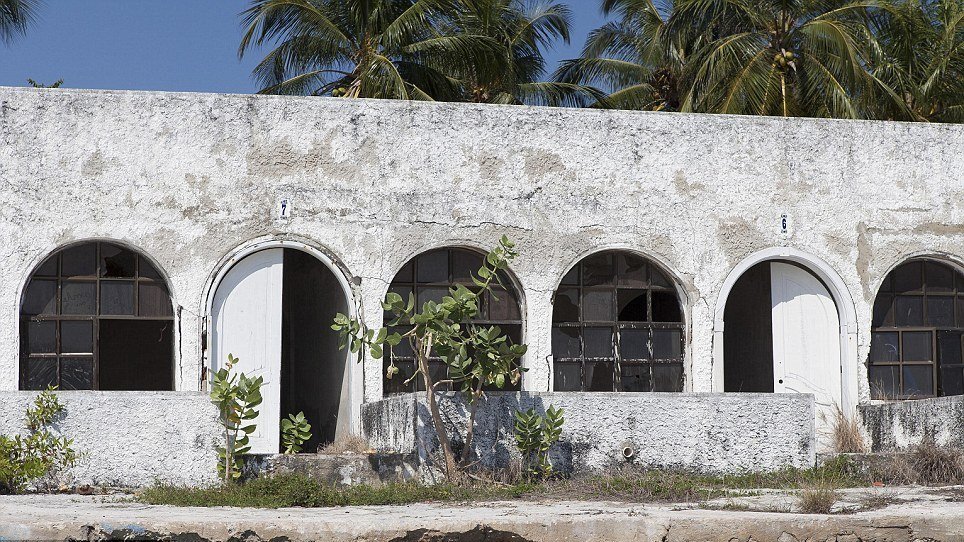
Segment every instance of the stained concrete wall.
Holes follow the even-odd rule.
[[[53,427],[55,433],[73,439],[73,449],[80,454],[77,465],[60,476],[59,482],[71,485],[89,485],[124,487],[143,487],[158,481],[174,484],[196,486],[217,482],[217,462],[216,445],[219,434],[216,409],[206,394],[195,392],[123,392],[70,391],[56,393],[67,410]],[[33,392],[0,392],[0,435],[26,434],[24,427],[24,414],[37,394]]]
[[[627,394],[611,393],[502,393],[492,393],[478,408],[473,450],[486,467],[504,467],[520,457],[514,442],[514,416],[517,411],[533,408],[542,413],[551,405],[565,410],[562,438],[552,451],[554,466],[562,471],[597,471],[627,463],[643,467],[718,472],[772,471],[788,466],[804,468],[813,467],[815,460],[814,412],[813,396],[808,394],[722,394],[666,393]],[[417,455],[428,465],[437,465],[438,439],[424,395],[415,393],[395,396],[362,406],[363,426],[370,445],[380,451]],[[457,449],[466,430],[467,409],[462,397],[451,394],[440,401],[440,410]],[[627,461],[621,453],[627,445],[633,449],[634,457]]]
[[[964,447],[964,395],[937,398],[861,405],[859,411],[865,429],[869,437],[872,451],[877,452],[885,452],[905,450],[929,440],[941,446]]]
[[[847,314],[845,352],[848,394],[869,399],[865,370],[873,295],[887,271],[913,254],[959,261],[964,254],[964,152],[964,126],[696,115],[312,98],[6,88],[0,90],[0,311],[0,389],[17,389],[19,299],[30,270],[55,248],[86,239],[112,239],[144,251],[169,279],[177,311],[177,390],[198,390],[205,358],[200,346],[213,276],[239,251],[263,240],[302,243],[327,256],[350,285],[358,313],[372,326],[382,323],[379,303],[396,271],[415,254],[447,244],[489,248],[505,233],[518,242],[521,254],[513,268],[524,297],[528,348],[525,390],[548,391],[551,384],[550,315],[552,294],[563,274],[587,253],[619,246],[651,257],[678,282],[687,321],[686,391],[721,391],[722,353],[714,353],[714,316],[725,303],[719,293],[734,268],[757,251],[793,249],[823,266],[842,288],[836,302]],[[382,397],[381,363],[374,361],[365,370],[352,366],[353,404]],[[291,198],[291,220],[276,220],[278,198]],[[789,214],[789,231],[780,231],[781,213]]]

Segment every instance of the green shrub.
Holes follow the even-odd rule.
[[[50,425],[66,410],[54,393],[55,388],[49,388],[36,396],[31,407],[27,409],[25,417],[25,427],[28,433],[26,437],[19,435],[11,437],[0,435],[0,492],[20,492],[28,485],[42,479],[53,477],[61,471],[71,467],[76,463],[77,453],[72,449],[73,439],[55,436],[50,430]]]
[[[261,388],[263,384],[263,377],[249,378],[244,373],[234,374],[230,371],[239,360],[229,353],[227,363],[214,375],[212,389],[210,396],[212,402],[218,407],[220,424],[224,431],[224,445],[218,448],[219,459],[218,466],[219,474],[225,482],[237,480],[241,475],[244,463],[241,456],[250,450],[248,435],[255,430],[256,424],[249,422],[257,417],[258,413],[256,408],[262,401]]]
[[[297,415],[289,414],[288,418],[281,420],[281,434],[285,454],[293,454],[301,452],[303,444],[312,438],[312,433],[310,432],[311,426],[307,421],[303,412],[299,412]]]
[[[516,412],[514,428],[516,444],[523,457],[523,464],[527,475],[531,476],[548,477],[553,473],[553,467],[549,459],[549,452],[552,446],[559,440],[564,422],[563,409],[556,409],[551,405],[546,411],[545,416],[540,415],[533,409]]]

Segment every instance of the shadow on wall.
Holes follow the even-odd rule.
[[[550,406],[566,410],[561,442],[550,452],[554,464],[562,472],[601,471],[630,461],[643,468],[668,468],[707,472],[734,472],[776,470],[787,466],[805,468],[815,465],[813,397],[807,394],[734,394],[575,392],[532,393],[528,392],[495,392],[478,405],[473,450],[481,466],[493,469],[507,468],[521,458],[514,441],[514,417],[517,411],[533,408],[541,414]],[[381,452],[413,453],[429,466],[439,446],[424,395],[411,393],[394,396],[362,406],[362,427],[373,448]],[[454,440],[463,438],[469,408],[459,394],[440,394],[440,412]],[[628,461],[622,454],[627,444],[636,452]],[[455,441],[455,447],[460,450],[463,442]]]

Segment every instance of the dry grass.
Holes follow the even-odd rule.
[[[932,439],[927,439],[914,448],[911,458],[913,469],[917,475],[916,483],[924,485],[940,485],[957,484],[964,480],[964,454],[960,449],[937,446]]]
[[[837,491],[830,485],[821,484],[808,487],[801,490],[798,501],[798,505],[801,511],[805,513],[818,514],[827,514],[831,513],[833,507],[839,499]]]
[[[319,454],[334,455],[349,453],[364,453],[369,451],[370,447],[368,441],[361,436],[353,435],[349,435],[338,438],[333,442],[317,449]]]
[[[889,485],[900,485],[915,484],[931,486],[955,485],[964,483],[964,450],[937,445],[933,439],[926,439],[906,453],[895,453],[887,460],[875,465],[869,474],[872,481],[885,483]]]
[[[861,423],[855,416],[849,416],[844,413],[839,405],[834,405],[834,418],[831,423],[832,431],[832,440],[834,449],[836,453],[865,453],[869,450],[864,438]]]

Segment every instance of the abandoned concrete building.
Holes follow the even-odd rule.
[[[424,445],[415,386],[384,378],[383,360],[352,361],[328,326],[339,311],[376,328],[384,322],[380,303],[388,290],[436,300],[453,284],[465,283],[487,249],[507,234],[520,248],[505,291],[485,304],[482,317],[529,346],[519,392],[493,396],[492,409],[505,402],[564,406],[574,466],[596,467],[633,456],[646,464],[730,470],[812,464],[835,405],[849,415],[886,401],[889,409],[964,392],[964,127],[941,125],[695,115],[312,98],[8,88],[0,90],[0,300],[0,433],[18,430],[28,391],[58,385],[69,405],[65,426],[81,442],[97,442],[83,474],[93,480],[144,484],[157,477],[191,483],[211,479],[210,451],[217,432],[205,392],[210,375],[233,352],[245,373],[264,375],[266,383],[253,452],[278,453],[280,417],[303,410],[315,428],[311,449],[349,433],[365,433],[374,446],[406,452]],[[147,473],[137,459],[147,440],[164,443],[170,457]],[[410,352],[393,352],[403,375],[413,369]],[[480,447],[499,439],[497,422],[480,436]]]

